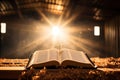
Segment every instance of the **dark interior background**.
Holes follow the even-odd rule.
[[[0,46],[0,57],[5,58],[28,58],[34,51],[42,49],[47,49],[51,47],[51,44],[49,43],[50,39],[47,39],[44,41],[33,42],[36,40],[43,37],[44,30],[42,30],[45,26],[49,27],[50,24],[47,22],[43,16],[43,13],[51,22],[55,23],[61,16],[62,22],[60,23],[63,23],[69,20],[68,24],[67,25],[68,28],[73,29],[75,28],[77,31],[70,34],[74,36],[75,36],[79,39],[83,39],[85,41],[76,41],[78,45],[83,45],[83,47],[79,47],[79,46],[72,44],[68,46],[64,42],[63,47],[79,50],[82,50],[86,52],[90,57],[120,57],[120,7],[119,5],[120,1],[118,0],[0,0],[0,22],[5,22],[7,25],[7,29],[5,34],[0,33],[0,41],[1,39]],[[94,36],[94,26],[100,26],[101,34],[100,36]],[[47,31],[46,36],[50,33],[48,32]]]

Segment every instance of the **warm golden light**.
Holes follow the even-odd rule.
[[[63,6],[57,5],[56,9],[57,7],[57,10],[63,10]]]
[[[31,43],[31,40],[29,44],[24,46],[25,47],[20,47],[23,48],[18,50],[24,51],[23,50],[23,49],[27,49],[26,48],[30,50],[34,47],[38,47],[38,49],[40,45],[40,49],[43,48],[52,48],[56,47],[54,48],[61,46],[66,48],[75,49],[79,49],[85,51],[87,53],[92,55],[91,51],[92,52],[97,52],[95,53],[99,55],[99,53],[95,50],[93,49],[96,48],[100,48],[99,43],[98,43],[94,41],[93,41],[86,36],[86,32],[89,31],[85,29],[87,28],[84,28],[85,25],[80,25],[83,26],[83,27],[78,27],[77,25],[73,25],[73,23],[71,26],[71,22],[75,20],[78,15],[77,13],[73,16],[69,17],[71,18],[65,19],[64,19],[63,15],[60,16],[56,18],[55,17],[51,18],[53,17],[47,17],[40,9],[36,9],[38,12],[48,24],[44,25],[45,24],[40,24],[36,25],[38,26],[38,29],[40,25],[42,27],[39,29],[33,31],[35,31],[39,33],[40,31],[40,37],[36,38],[37,39],[32,42]],[[59,6],[57,7],[56,8],[60,9],[60,6]],[[79,33],[82,32],[82,34]],[[97,30],[96,31],[97,33]],[[93,45],[94,44],[96,45]]]
[[[52,41],[53,45],[54,47],[56,44],[60,44],[67,43],[66,41],[68,40],[68,36],[67,31],[63,28],[58,26],[54,26],[53,28],[52,26],[52,37],[51,35],[53,42]]]
[[[58,26],[54,26],[53,28],[52,26],[52,35],[55,36],[59,36],[61,33],[61,31],[59,27]]]

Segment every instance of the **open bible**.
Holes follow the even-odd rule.
[[[29,60],[27,67],[28,68],[32,67],[36,68],[49,67],[54,67],[52,66],[57,67],[64,67],[62,68],[66,67],[70,67],[85,68],[95,68],[95,66],[89,58],[84,52],[80,51],[78,51],[70,49],[63,48],[59,50],[60,49],[53,48],[52,49],[42,50],[36,51],[34,52]]]

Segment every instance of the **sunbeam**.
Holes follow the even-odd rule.
[[[46,24],[39,22],[34,22],[33,20],[34,25],[32,25],[36,27],[33,27],[30,25],[32,28],[32,30],[21,29],[22,32],[28,32],[35,36],[34,37],[32,36],[33,39],[32,39],[28,41],[24,44],[20,46],[19,47],[19,48],[14,51],[14,53],[18,53],[19,52],[24,51],[24,53],[28,52],[34,49],[51,48],[60,46],[65,47],[61,45],[66,45],[64,46],[74,49],[78,49],[79,47],[79,49],[84,51],[90,54],[92,50],[93,52],[94,50],[94,48],[98,48],[100,47],[98,43],[95,43],[95,42],[84,37],[81,37],[82,33],[81,35],[80,32],[86,32],[86,26],[84,25],[81,27],[76,26],[72,25],[71,24],[72,21],[75,20],[78,15],[77,14],[69,18],[65,19],[64,20],[63,15],[58,16],[58,18],[54,17],[52,19],[54,20],[51,20],[49,16],[48,18],[40,9],[36,8],[36,10],[39,14],[48,24],[44,25]],[[56,26],[58,27],[55,27]],[[94,44],[96,45],[93,45]]]
[[[86,38],[80,37],[71,36],[71,39],[76,40],[76,41],[86,45],[91,46],[94,48],[99,48],[100,47],[99,43],[98,43],[94,41],[93,43],[93,41]],[[93,45],[94,44],[96,45]]]
[[[36,10],[43,18],[43,20],[44,18],[46,22],[48,22],[52,27],[53,25],[51,21],[50,21],[40,9],[36,8]]]
[[[90,40],[88,40],[84,38],[78,37],[71,35],[69,41],[69,45],[70,43],[69,47],[71,44],[71,48],[75,49],[79,48],[80,50],[84,51],[90,55],[93,55],[93,53],[90,52],[98,52],[94,49],[97,48],[99,48],[100,47],[98,43],[97,42],[95,43],[94,41],[94,43]],[[94,53],[95,56],[96,55],[100,55],[98,53]],[[95,44],[95,45],[94,46],[94,44]]]
[[[73,21],[78,15],[75,15],[65,21],[62,26],[63,27],[64,27]]]

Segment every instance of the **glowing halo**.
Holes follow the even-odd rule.
[[[58,26],[54,26],[53,28],[52,26],[52,35],[55,36],[59,36],[61,33],[61,31],[59,27]]]

